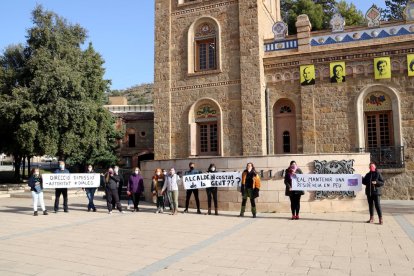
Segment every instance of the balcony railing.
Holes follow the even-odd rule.
[[[104,107],[108,109],[110,112],[114,113],[118,113],[143,112],[154,112],[152,103],[147,105],[105,105]]]
[[[370,158],[371,162],[375,162],[378,168],[386,169],[387,168],[404,168],[405,164],[404,163],[404,146],[398,146],[396,147],[388,147],[366,148],[359,148],[358,151],[361,152],[370,152]]]

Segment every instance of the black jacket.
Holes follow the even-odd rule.
[[[284,183],[286,187],[285,188],[285,195],[288,196],[295,194],[298,195],[303,195],[304,193],[304,191],[290,191],[290,189],[292,186],[292,181],[288,172],[289,168],[285,170],[285,174]],[[297,167],[296,174],[303,174],[302,170],[298,168]]]
[[[113,175],[109,176],[109,179],[107,183],[106,182],[107,188],[112,189],[117,189],[119,185],[120,180],[120,176],[118,175]]]
[[[362,184],[366,185],[365,192],[365,194],[369,196],[374,195],[381,195],[382,186],[384,185],[384,181],[382,176],[377,170],[373,172],[368,172],[362,180]],[[376,185],[371,185],[371,181],[376,181]]]

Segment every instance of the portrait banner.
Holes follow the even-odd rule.
[[[345,62],[333,62],[331,63],[330,64],[330,77],[331,83],[340,83],[345,82],[346,78],[346,71]]]
[[[300,79],[301,85],[305,86],[308,85],[314,85],[315,83],[315,69],[314,65],[304,65],[300,66]]]
[[[390,57],[380,57],[374,59],[374,69],[375,79],[387,79],[391,78],[391,68]]]
[[[241,172],[219,172],[217,173],[207,173],[191,175],[184,175],[182,179],[183,179],[183,185],[186,190],[191,189],[196,189],[214,187],[234,187],[236,188],[241,185]]]
[[[297,174],[292,180],[292,190],[311,191],[362,191],[362,176],[358,174]]]
[[[96,173],[76,173],[72,174],[42,174],[43,186],[44,189],[61,188],[95,188],[100,186],[100,174]]]
[[[414,54],[408,54],[407,57],[407,62],[408,76],[414,76]]]

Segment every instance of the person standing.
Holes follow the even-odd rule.
[[[161,168],[157,168],[152,179],[152,183],[151,188],[152,194],[157,197],[157,209],[155,213],[163,213],[163,212],[165,208],[164,201],[164,197],[162,191],[162,189],[164,185],[164,181],[165,177],[163,173],[162,172]]]
[[[364,176],[362,180],[362,184],[366,185],[365,192],[367,199],[369,207],[370,218],[366,223],[374,223],[374,203],[379,219],[379,224],[383,224],[382,212],[380,204],[380,199],[382,187],[384,186],[384,180],[382,176],[376,167],[375,163],[371,162],[369,165],[369,172]]]
[[[290,197],[292,217],[291,220],[299,220],[300,202],[301,196],[305,193],[302,191],[293,191],[292,188],[292,180],[295,176],[297,174],[303,174],[303,172],[298,167],[295,161],[291,161],[290,164],[289,168],[286,169],[284,183],[286,187],[285,190],[285,195]]]
[[[96,189],[95,187],[91,187],[89,188],[85,188],[85,190],[88,200],[88,207],[87,209],[89,213],[92,209],[94,213],[95,211],[96,213],[96,208],[94,204],[94,195],[96,191]],[[88,167],[86,173],[95,173],[92,165],[88,165]]]
[[[133,172],[129,179],[127,186],[127,194],[132,197],[134,207],[133,212],[138,212],[139,210],[139,206],[138,208],[140,198],[143,191],[144,191],[144,187],[143,178],[138,167],[136,167]]]
[[[247,198],[250,198],[252,215],[253,215],[253,218],[256,218],[256,211],[255,198],[259,196],[259,192],[261,184],[260,177],[257,173],[253,164],[254,163],[248,162],[246,168],[242,174],[241,192],[242,196],[242,202],[240,214],[240,217],[244,217],[244,213],[246,208]]]
[[[210,187],[206,188],[206,189],[208,205],[208,210],[207,214],[210,215],[211,215],[211,202],[212,198],[213,198],[215,210],[215,215],[218,215],[218,209],[217,192],[218,188],[216,187]],[[208,169],[207,172],[210,173],[216,173],[216,168],[214,163],[210,164]]]
[[[183,213],[188,213],[188,209],[191,196],[192,193],[194,193],[197,209],[197,214],[201,214],[199,197],[198,194],[198,189],[187,189],[186,192],[186,200],[185,211],[184,209]],[[192,162],[190,162],[189,165],[189,171],[187,171],[186,170],[185,175],[190,175],[201,174],[202,172],[196,169],[195,168],[195,164]]]
[[[59,205],[60,195],[64,196],[63,197],[63,202],[64,212],[69,212],[68,207],[68,197],[67,188],[56,188],[55,191],[55,195],[54,212],[57,213],[59,209]],[[65,162],[63,161],[59,161],[59,169],[55,170],[54,174],[69,174],[70,172],[65,167]]]
[[[124,179],[122,174],[119,171],[119,166],[114,166],[113,171],[114,171],[114,175],[119,176],[119,180],[117,188],[118,198],[119,198],[119,202],[121,202],[122,194],[122,190],[125,183],[124,184]],[[113,199],[112,204],[113,209],[115,208],[116,204],[116,203]]]
[[[33,200],[33,204],[34,216],[38,216],[38,211],[37,211],[39,202],[42,209],[44,215],[48,215],[47,209],[45,207],[43,195],[43,191],[42,180],[39,169],[38,168],[34,168],[31,172],[31,176],[28,181],[28,185],[31,189],[32,196]]]
[[[107,173],[105,177],[106,186],[107,206],[108,210],[108,214],[112,214],[113,207],[112,205],[112,201],[114,201],[119,211],[119,212],[124,213],[122,209],[122,206],[119,200],[118,191],[118,187],[120,179],[119,175],[115,175],[113,169],[109,168]]]
[[[180,178],[176,173],[174,168],[171,168],[169,173],[165,178],[164,185],[162,189],[162,193],[165,194],[166,192],[169,194],[169,198],[171,198],[170,204],[172,205],[171,215],[175,215],[178,214],[178,194],[179,196],[178,184],[180,180]]]

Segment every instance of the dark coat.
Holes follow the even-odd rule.
[[[28,182],[28,186],[32,189],[30,190],[33,191],[37,192],[35,188],[37,182],[40,182],[40,186],[42,191],[43,189],[42,179],[41,176],[35,177],[37,176],[33,175],[29,178]]]
[[[106,184],[107,186],[107,188],[112,189],[117,189],[119,185],[120,180],[120,176],[118,175],[111,175],[108,180]]]
[[[366,185],[365,192],[367,196],[377,195],[381,195],[382,186],[384,185],[384,180],[382,176],[378,170],[373,171],[375,172],[369,172],[364,176],[362,180],[362,184]],[[376,185],[371,185],[371,181],[376,181]]]
[[[290,189],[292,186],[292,181],[289,174],[289,168],[285,170],[285,174],[284,183],[286,187],[285,188],[285,195],[288,196],[295,194],[298,195],[303,195],[304,193],[304,191],[290,191]],[[297,174],[303,174],[303,173],[300,168],[297,168],[296,173]]]

